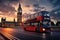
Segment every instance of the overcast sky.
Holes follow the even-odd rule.
[[[21,5],[23,12],[22,10],[23,14],[23,15],[28,14],[32,14],[36,12],[40,11],[41,7],[46,7],[44,8],[48,11],[50,11],[55,10],[53,11],[58,10],[60,10],[60,4],[59,6],[60,2],[59,0],[1,0],[0,1],[0,19],[2,17],[6,17],[8,21],[9,20],[12,20],[12,19],[17,17],[17,10],[19,1],[20,1]],[[53,14],[57,16],[57,18],[60,14],[60,13],[54,12],[56,13],[51,14],[53,15]],[[11,19],[9,19],[9,18],[10,18]]]

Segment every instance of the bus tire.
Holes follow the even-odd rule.
[[[26,31],[26,28],[23,29]]]

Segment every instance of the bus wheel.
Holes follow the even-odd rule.
[[[40,32],[37,28],[36,31],[36,32]]]
[[[23,29],[26,31],[26,28]]]

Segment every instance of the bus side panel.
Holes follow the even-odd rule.
[[[28,26],[24,29],[26,29],[26,31],[36,31],[36,27],[34,26]]]

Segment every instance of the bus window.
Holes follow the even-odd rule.
[[[30,26],[37,26],[38,25],[37,21],[36,23],[31,23]]]
[[[30,25],[28,22],[27,25]]]
[[[46,25],[48,23],[46,21],[42,23]]]
[[[49,27],[50,23],[46,21],[43,22],[43,27]]]
[[[24,23],[25,26],[26,24],[26,26],[31,24],[27,23]]]
[[[39,23],[34,23],[35,26],[39,25],[37,24]]]
[[[31,26],[35,25],[33,24],[35,23],[31,23]]]

